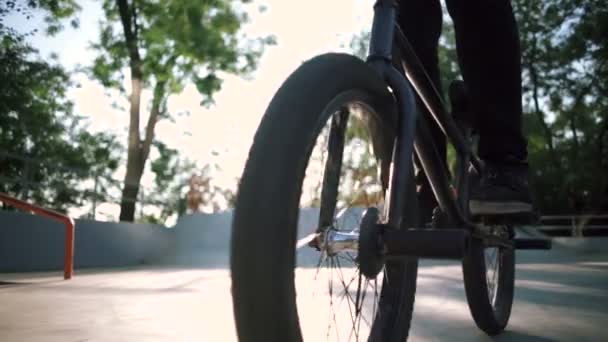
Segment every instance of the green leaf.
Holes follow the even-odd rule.
[[[214,74],[209,74],[203,78],[197,77],[194,78],[194,82],[196,86],[199,93],[205,97],[205,105],[212,104],[212,96],[216,91],[221,90],[222,80]]]

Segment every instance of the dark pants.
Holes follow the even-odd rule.
[[[461,72],[471,99],[471,104],[477,115],[480,139],[478,153],[482,159],[500,161],[510,156],[523,160],[527,157],[526,141],[522,133],[521,70],[519,36],[510,1],[506,0],[446,0],[448,11],[454,23],[458,57]],[[437,48],[442,26],[442,8],[439,0],[399,0],[399,24],[421,60],[429,75],[439,89],[439,74]],[[445,156],[445,138],[438,127],[433,127],[433,134],[439,146],[441,155]],[[422,185],[423,197],[430,197],[434,203],[428,184]]]

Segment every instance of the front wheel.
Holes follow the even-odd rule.
[[[370,279],[363,276],[359,269],[358,230],[362,217],[367,221],[383,206],[396,124],[394,99],[379,76],[361,60],[345,54],[326,54],[306,62],[287,79],[272,100],[257,131],[239,187],[232,229],[231,266],[233,306],[237,331],[240,341],[405,341],[409,330],[416,286],[417,260],[392,261],[383,266],[376,278]],[[414,183],[411,179],[409,196],[415,206]],[[405,226],[416,226],[414,215],[409,215]]]

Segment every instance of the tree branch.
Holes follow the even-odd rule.
[[[535,65],[537,54],[537,41],[535,36],[532,40],[532,49],[529,61],[526,65],[529,71],[532,85],[534,108],[535,114],[543,130],[544,135],[550,158],[556,168],[559,169],[559,164],[557,160],[553,143],[553,135],[550,128],[545,121],[543,112],[540,108],[539,101],[539,94],[538,90],[539,86],[539,81],[537,71]]]
[[[139,31],[139,27],[137,21],[137,14],[136,7],[134,4],[132,7],[131,5],[132,18],[133,18],[132,22],[133,26],[133,35],[135,39],[136,43],[137,41]]]
[[[155,126],[161,114],[162,104],[166,91],[165,86],[167,81],[158,81],[155,85],[153,93],[152,107],[150,113],[146,127],[145,138],[142,145],[142,153],[141,157],[143,161],[147,160],[149,155],[150,147],[154,137],[154,132]]]
[[[127,0],[116,0],[119,10],[119,12],[125,36],[125,40],[130,58],[132,75],[133,73],[136,78],[141,78],[141,58],[137,46],[138,34],[135,23],[136,23],[136,14],[134,5],[130,6]]]
[[[130,58],[131,84],[130,109],[129,140],[129,154],[135,156],[140,148],[141,139],[139,130],[140,122],[139,117],[140,113],[140,98],[142,87],[142,79],[141,60],[137,46],[137,36],[133,29],[133,25],[135,12],[130,7],[127,0],[116,0],[119,10],[120,17],[124,32],[126,45]]]
[[[555,157],[553,142],[553,136],[551,131],[549,127],[545,121],[543,112],[540,108],[539,102],[538,85],[538,78],[536,70],[532,63],[529,63],[527,66],[530,73],[531,80],[533,89],[533,93],[534,111],[541,126],[542,127],[548,149],[552,159],[556,162]]]
[[[590,79],[589,83],[583,87],[581,87],[573,102],[572,107],[569,114],[569,120],[570,126],[573,136],[575,148],[574,155],[577,156],[580,144],[576,124],[576,114],[578,114],[573,111],[581,104],[585,97],[591,90],[594,86],[598,86],[599,79],[596,75],[591,74],[584,77]],[[604,63],[603,63],[598,67],[602,67]],[[577,86],[574,84],[573,88]]]

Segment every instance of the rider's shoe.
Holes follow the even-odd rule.
[[[511,160],[500,162],[485,161],[483,174],[479,177],[473,177],[472,187],[470,195],[469,208],[472,216],[512,215],[527,214],[533,213],[532,197],[528,180],[528,166],[527,162]]]

